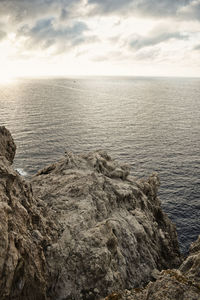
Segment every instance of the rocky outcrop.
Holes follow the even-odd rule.
[[[188,257],[184,260],[179,269],[165,270],[159,273],[154,274],[156,280],[151,282],[144,288],[139,288],[114,292],[107,296],[104,300],[170,300],[200,300],[200,235],[196,242],[192,243],[190,247],[190,253]]]
[[[46,256],[53,283],[49,290],[53,299],[97,299],[115,290],[142,286],[150,280],[156,271],[177,266],[180,262],[180,256],[175,228],[161,208],[157,193],[159,182],[158,176],[154,174],[146,180],[137,181],[129,175],[129,167],[115,162],[103,150],[78,156],[69,153],[60,161],[40,171],[32,180],[34,194],[48,205],[54,213],[54,220],[59,226],[59,237],[56,243],[48,246]]]
[[[134,289],[128,290],[124,290],[120,292],[114,292],[105,298],[105,300],[180,300],[200,300],[200,286],[195,282],[190,280],[178,270],[167,270],[161,272],[158,277],[158,278],[155,282],[151,282],[144,288]]]
[[[15,150],[15,146],[9,133],[4,127],[0,127],[0,147],[1,151],[0,162],[0,300],[45,300],[48,279],[46,264],[46,260],[44,254],[45,247],[50,243],[53,230],[50,229],[54,226],[43,216],[46,212],[45,203],[35,199],[33,195],[31,186],[16,172],[13,169],[9,163],[13,161]]]
[[[175,228],[161,208],[160,201],[157,195],[159,180],[157,174],[152,174],[147,180],[137,180],[129,175],[129,166],[114,162],[105,151],[100,151],[79,155],[67,153],[62,160],[45,168],[32,178],[31,183],[27,183],[11,166],[14,158],[16,147],[10,134],[4,127],[0,127],[0,280],[0,300],[95,300],[104,298],[108,300],[173,300],[177,299],[186,300],[200,300],[200,238],[191,245],[189,257],[181,264],[180,256]],[[173,269],[178,265],[180,269]]]
[[[198,284],[200,288],[200,234],[198,238],[194,243],[192,243],[190,247],[190,251],[189,255],[184,261],[180,267],[180,271],[182,271],[188,278],[188,279],[197,283],[199,283]]]
[[[12,163],[15,155],[16,150],[16,146],[10,133],[4,126],[0,126],[0,157],[2,156],[6,158],[10,163]]]

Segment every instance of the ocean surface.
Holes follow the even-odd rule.
[[[191,242],[195,240],[200,232],[200,79],[176,78],[112,77],[83,77],[81,78],[63,78],[19,79],[9,83],[0,84],[0,125],[5,125],[11,132],[17,145],[17,152],[14,166],[24,175],[29,176],[33,174],[39,169],[63,156],[66,150],[78,153],[98,149],[105,149],[112,157],[130,164],[132,168],[132,175],[139,177],[146,177],[155,171],[159,173],[161,184],[159,195],[161,199],[163,208],[177,227],[182,252],[187,252]]]

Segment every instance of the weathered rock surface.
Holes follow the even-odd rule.
[[[180,267],[180,271],[182,271],[189,279],[198,283],[200,288],[200,234],[198,238],[194,243],[192,243],[190,247],[190,251],[189,255],[184,261]]]
[[[200,300],[200,235],[196,242],[192,243],[190,247],[190,253],[188,257],[184,260],[179,269],[166,270],[156,274],[155,278],[157,280],[149,283],[145,288],[117,291],[112,293],[104,299],[107,300],[180,300]]]
[[[4,126],[0,126],[0,156],[6,157],[7,160],[11,163],[12,163],[15,155],[16,147],[16,146],[10,133]]]
[[[151,282],[144,288],[125,290],[111,293],[110,295],[105,298],[105,300],[180,300],[200,300],[200,235],[196,242],[192,243],[189,256],[184,260],[179,269],[166,270],[159,273],[156,277],[157,277],[155,282]]]
[[[191,245],[189,255],[182,264],[178,247],[176,231],[174,226],[163,212],[157,194],[159,180],[156,174],[151,175],[147,180],[137,180],[129,175],[129,167],[115,162],[105,152],[101,151],[80,155],[74,155],[68,152],[62,160],[43,169],[28,183],[11,167],[14,158],[16,147],[10,134],[4,127],[0,127],[0,300],[62,300],[101,299],[110,293],[105,300],[200,300],[200,238]],[[171,270],[160,271],[171,267]],[[179,270],[173,268],[180,265]]]
[[[0,130],[0,145],[1,149],[0,164],[0,300],[46,300],[47,279],[46,262],[44,254],[45,247],[51,240],[51,225],[43,216],[46,210],[44,202],[36,201],[33,196],[31,187],[18,173],[14,171],[10,164],[14,159],[15,146],[9,133],[6,129],[1,127]]]
[[[162,271],[155,282],[150,282],[145,289],[139,289],[125,290],[121,292],[114,292],[105,298],[105,300],[200,300],[200,286],[195,282],[190,280],[178,270],[165,270],[167,271]]]
[[[50,288],[49,292],[53,299],[97,299],[115,290],[142,286],[154,277],[155,269],[172,268],[180,264],[180,257],[175,228],[161,208],[157,193],[159,182],[157,175],[153,174],[145,181],[137,181],[129,175],[129,168],[124,165],[117,164],[103,150],[83,155],[75,155],[69,153],[60,161],[40,171],[32,180],[33,190],[36,197],[44,201],[54,211],[54,219],[58,224],[60,232],[57,242],[48,247],[46,255],[48,265],[54,284]]]

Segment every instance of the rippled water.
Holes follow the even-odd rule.
[[[139,177],[147,176],[155,170],[159,173],[161,181],[160,196],[165,210],[177,226],[182,250],[186,251],[190,243],[195,240],[200,231],[200,140],[200,79],[152,78],[121,78],[117,77],[103,78],[95,77],[91,78],[29,79],[16,81],[8,85],[0,85],[0,124],[5,125],[10,129],[14,137],[18,148],[14,166],[27,174],[32,174],[40,168],[58,159],[63,155],[65,150],[79,152],[95,149],[105,149],[114,157],[129,163],[132,167],[132,173]]]

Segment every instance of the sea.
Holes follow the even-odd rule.
[[[147,177],[153,172],[158,172],[161,183],[159,194],[164,210],[175,224],[177,228],[181,251],[186,254],[190,244],[200,235],[200,78],[117,77],[70,77],[68,78],[40,78],[16,79],[10,82],[0,84],[0,125],[5,125],[11,132],[17,145],[17,151],[14,166],[22,175],[28,178],[43,167],[61,158],[66,150],[78,153],[100,149],[105,149],[114,159],[130,164],[132,175],[139,178]]]

